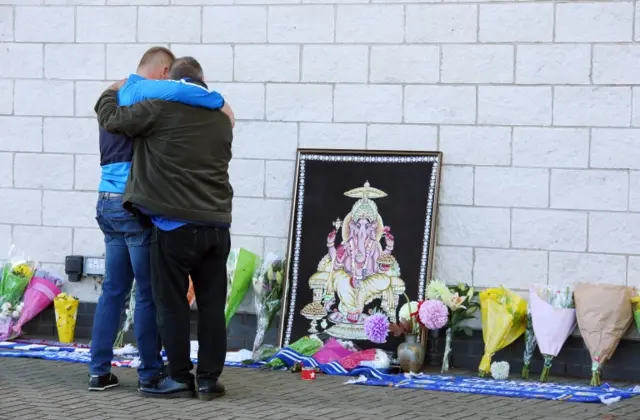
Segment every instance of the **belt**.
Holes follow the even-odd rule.
[[[107,192],[100,192],[99,194],[99,198],[108,198],[123,197],[124,194],[119,193]]]

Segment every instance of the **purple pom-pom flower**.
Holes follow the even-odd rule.
[[[428,328],[433,330],[442,328],[447,324],[448,320],[449,312],[446,305],[442,302],[438,300],[425,300],[420,306],[418,314],[420,322]]]
[[[370,316],[365,320],[364,325],[364,330],[367,337],[371,342],[380,344],[385,343],[388,334],[389,326],[389,322],[387,318],[384,314],[377,313]]]

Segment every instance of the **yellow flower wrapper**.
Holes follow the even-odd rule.
[[[61,293],[54,298],[54,306],[59,342],[64,343],[73,343],[74,339],[77,314],[78,310],[79,300],[72,296],[65,293]]]
[[[481,309],[481,318],[485,351],[479,367],[479,376],[484,376],[491,372],[491,359],[494,354],[512,343],[526,331],[527,302],[515,293],[503,287],[486,289],[480,292],[479,296]]]

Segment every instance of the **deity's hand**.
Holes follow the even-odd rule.
[[[383,235],[384,235],[387,247],[388,248],[393,248],[394,242],[394,237],[390,232],[390,226],[389,228],[388,226],[383,229]]]
[[[334,247],[335,243],[336,235],[337,234],[336,230],[333,230],[327,237],[327,247],[332,248],[330,247]]]

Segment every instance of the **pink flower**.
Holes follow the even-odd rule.
[[[426,300],[420,306],[418,315],[421,323],[429,329],[438,329],[442,328],[447,324],[449,312],[446,305],[438,300]]]
[[[386,316],[380,313],[378,313],[370,316],[365,320],[364,325],[364,329],[365,333],[370,341],[374,343],[385,343],[386,341],[389,329],[389,322]]]

